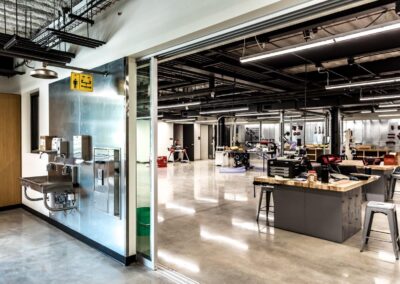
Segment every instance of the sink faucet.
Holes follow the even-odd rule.
[[[62,169],[62,175],[69,175],[71,171],[71,169],[69,165],[65,165],[65,163]]]
[[[39,159],[41,159],[43,154],[47,154],[48,156],[48,153],[44,152],[40,152],[39,157]]]
[[[59,157],[62,158],[63,163],[65,166],[65,162],[66,156],[65,154],[59,154],[60,155],[56,155],[54,158],[54,162],[57,162],[57,158]]]

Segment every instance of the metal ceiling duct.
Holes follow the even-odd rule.
[[[45,68],[46,67],[37,69],[31,71],[30,76],[35,77],[33,78],[44,79],[57,79],[58,77],[57,71],[56,73],[55,71]]]

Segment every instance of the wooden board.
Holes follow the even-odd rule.
[[[0,207],[21,204],[21,189],[19,179],[21,176],[21,97],[18,95],[0,94],[0,176],[1,180],[0,185]]]
[[[319,181],[315,182],[302,181],[298,181],[293,179],[286,179],[280,178],[278,179],[274,177],[263,176],[259,176],[254,178],[254,182],[260,183],[275,184],[286,185],[290,186],[303,187],[311,189],[331,191],[342,192],[346,192],[362,186],[373,182],[379,179],[379,176],[371,176],[370,180],[360,181],[342,180],[330,183],[323,183]]]

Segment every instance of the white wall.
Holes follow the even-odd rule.
[[[209,133],[208,129],[208,125],[201,125],[200,128],[200,134],[201,138],[200,145],[200,159],[203,160],[208,160],[208,149],[209,145],[208,140],[208,133]]]
[[[200,124],[194,123],[194,160],[200,160],[201,158],[201,140],[200,136],[201,136]]]
[[[173,139],[174,135],[173,130],[173,123],[168,123],[161,121],[159,121],[158,126],[158,156],[167,156],[168,158],[169,153],[168,149],[173,143]]]

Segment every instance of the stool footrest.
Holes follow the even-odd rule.
[[[372,239],[378,241],[390,243],[392,243],[392,241],[390,240],[385,240],[380,238],[374,237],[370,237],[372,236],[368,237],[365,238],[369,239]]]
[[[390,235],[390,232],[377,230],[372,230],[371,228],[370,232],[376,232],[384,234],[386,234]]]

